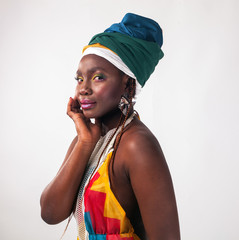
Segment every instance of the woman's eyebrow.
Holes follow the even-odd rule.
[[[78,70],[77,69],[76,75],[77,77],[82,75],[82,73]]]
[[[87,70],[88,71],[86,72],[91,74],[97,71],[106,71],[106,69],[102,67],[92,67],[91,69]],[[82,74],[83,73],[79,70],[77,70],[76,74],[77,76],[81,76]]]
[[[103,71],[106,71],[105,68],[101,67],[94,67],[90,69],[89,72]]]

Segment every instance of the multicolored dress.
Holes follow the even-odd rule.
[[[121,128],[119,128],[102,154],[102,152],[110,138],[115,131],[114,128],[98,141],[89,161],[79,192],[76,207],[75,216],[78,228],[78,235],[77,240],[130,240],[140,240],[138,236],[134,233],[134,229],[126,215],[124,210],[116,198],[110,187],[110,183],[108,170],[113,151],[113,147],[117,134],[120,132]],[[130,123],[134,117],[134,113],[126,122],[126,125]]]

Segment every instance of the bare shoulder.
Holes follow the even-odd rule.
[[[139,120],[135,119],[123,135],[120,144],[121,152],[125,153],[124,156],[126,167],[129,168],[133,167],[135,169],[136,166],[141,167],[139,166],[153,168],[157,165],[157,168],[165,166],[166,162],[160,145],[158,141],[152,132]]]
[[[141,140],[143,144],[155,145],[153,144],[159,145],[159,144],[156,138],[153,134],[147,127],[147,126],[138,119],[135,119],[132,123],[132,124],[127,130],[124,135],[126,136],[124,137],[128,139],[127,140],[128,144],[130,140],[130,147],[137,147],[137,144],[141,143]]]
[[[121,149],[124,169],[134,193],[138,204],[144,225],[146,231],[149,239],[180,239],[180,236],[176,203],[172,181],[170,173],[165,159],[159,143],[155,137],[147,127],[141,122],[137,120],[132,123],[122,136]]]

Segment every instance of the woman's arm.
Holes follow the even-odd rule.
[[[127,166],[129,175],[133,190],[137,199],[148,240],[179,240],[180,236],[178,216],[176,203],[173,186],[169,170],[163,154],[158,142],[152,134],[138,133],[129,141],[127,155],[129,160]]]
[[[41,215],[44,221],[50,224],[56,224],[64,220],[71,214],[72,210],[85,169],[88,161],[96,143],[100,136],[101,130],[100,123],[96,120],[96,124],[92,124],[87,118],[86,120],[80,109],[80,107],[74,99],[70,99],[68,104],[67,113],[73,120],[75,124],[77,133],[77,137],[74,139],[69,148],[63,163],[54,179],[49,183],[42,193],[40,202],[41,206]]]

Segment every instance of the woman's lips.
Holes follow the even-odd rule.
[[[84,111],[85,110],[93,108],[95,106],[96,102],[86,99],[80,101],[81,107]]]

